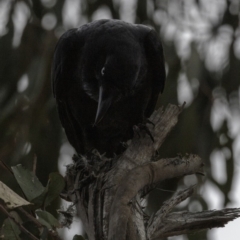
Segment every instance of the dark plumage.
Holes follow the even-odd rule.
[[[105,152],[109,155],[122,152],[122,143],[133,136],[133,126],[143,122],[150,116],[154,109],[159,93],[163,91],[165,79],[164,57],[162,47],[159,39],[155,31],[143,25],[130,24],[119,20],[98,20],[84,25],[79,28],[72,29],[63,34],[59,40],[55,50],[52,72],[52,78],[54,97],[56,98],[59,115],[69,141],[73,146],[77,152],[83,154],[95,148],[101,153]]]

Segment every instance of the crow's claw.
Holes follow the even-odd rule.
[[[153,143],[154,141],[154,139],[149,129],[146,125],[147,124],[141,123],[137,125],[135,125],[134,124],[133,129],[136,134],[140,137],[141,136],[140,133],[141,130],[144,130],[151,139]],[[153,124],[152,121],[151,123]]]
[[[141,136],[140,133],[140,129],[138,125],[134,125],[133,128],[134,133],[136,133],[140,139]]]
[[[145,123],[151,124],[154,128],[155,126],[155,124],[153,122],[146,118],[145,121]]]

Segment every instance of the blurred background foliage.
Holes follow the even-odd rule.
[[[170,103],[177,104],[187,103],[184,111],[180,117],[179,123],[170,135],[159,153],[164,157],[173,157],[180,153],[196,153],[204,159],[206,166],[206,177],[186,177],[178,182],[176,180],[166,183],[150,194],[148,205],[149,212],[158,208],[162,201],[178,187],[188,186],[201,181],[198,193],[180,207],[196,211],[209,208],[225,207],[235,203],[240,190],[237,183],[239,179],[240,127],[239,87],[240,83],[240,39],[239,16],[239,0],[17,0],[0,0],[0,159],[10,166],[20,163],[31,169],[36,168],[36,174],[45,185],[50,172],[57,171],[64,172],[64,166],[70,161],[73,150],[68,143],[59,121],[54,100],[51,91],[51,64],[54,48],[58,38],[65,31],[70,28],[79,26],[90,21],[103,18],[112,18],[121,19],[129,22],[145,24],[155,28],[162,40],[166,59],[167,79],[166,86],[163,94],[159,99],[158,107]],[[18,191],[12,177],[4,168],[0,168],[0,180]],[[213,239],[206,231],[194,236],[185,236],[180,239]],[[221,199],[214,205],[214,196]]]

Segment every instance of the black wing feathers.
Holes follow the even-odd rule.
[[[83,39],[77,35],[77,29],[71,29],[62,35],[57,44],[55,50],[52,69],[52,85],[54,97],[56,98],[59,116],[61,123],[64,128],[69,141],[74,148],[79,152],[84,152],[84,142],[82,138],[83,135],[81,131],[77,132],[79,129],[77,119],[73,115],[70,108],[68,99],[71,94],[71,90],[76,87],[74,83],[78,80],[76,78],[77,64],[79,63],[81,55],[81,51],[84,44]]]
[[[78,63],[79,63],[81,55],[81,51],[84,45],[84,39],[79,36],[77,29],[70,29],[65,33],[61,36],[56,46],[55,51],[53,62],[52,73],[52,77],[53,91],[54,97],[57,97],[61,99],[64,95],[66,95],[74,82],[72,79],[76,73]]]
[[[149,76],[151,79],[152,89],[152,93],[151,98],[148,104],[146,111],[145,110],[146,117],[149,117],[152,113],[155,107],[158,97],[160,91],[162,93],[164,88],[166,76],[165,69],[165,65],[163,49],[161,43],[157,34],[154,30],[151,30],[146,37],[144,44],[145,49],[147,58],[148,66]]]

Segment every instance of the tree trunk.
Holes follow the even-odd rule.
[[[193,193],[194,186],[179,192],[164,204],[161,209],[151,216],[147,216],[144,210],[145,198],[148,191],[153,188],[156,183],[168,179],[196,173],[203,174],[203,163],[200,157],[193,154],[166,159],[162,159],[157,155],[157,151],[161,146],[167,135],[176,124],[183,107],[168,104],[164,112],[162,108],[152,114],[150,121],[154,123],[154,126],[148,125],[155,142],[143,131],[137,132],[124,153],[111,159],[105,157],[100,155],[96,152],[88,158],[85,156],[74,156],[75,164],[68,166],[66,178],[66,187],[65,191],[62,195],[76,204],[77,212],[82,221],[89,240],[98,240],[102,239],[115,240],[132,240],[161,239],[170,236],[178,235],[207,228],[223,226],[229,221],[234,219],[239,216],[239,209],[227,209],[219,211],[206,211],[197,213],[181,212],[171,213],[172,209],[179,203],[183,201]]]

